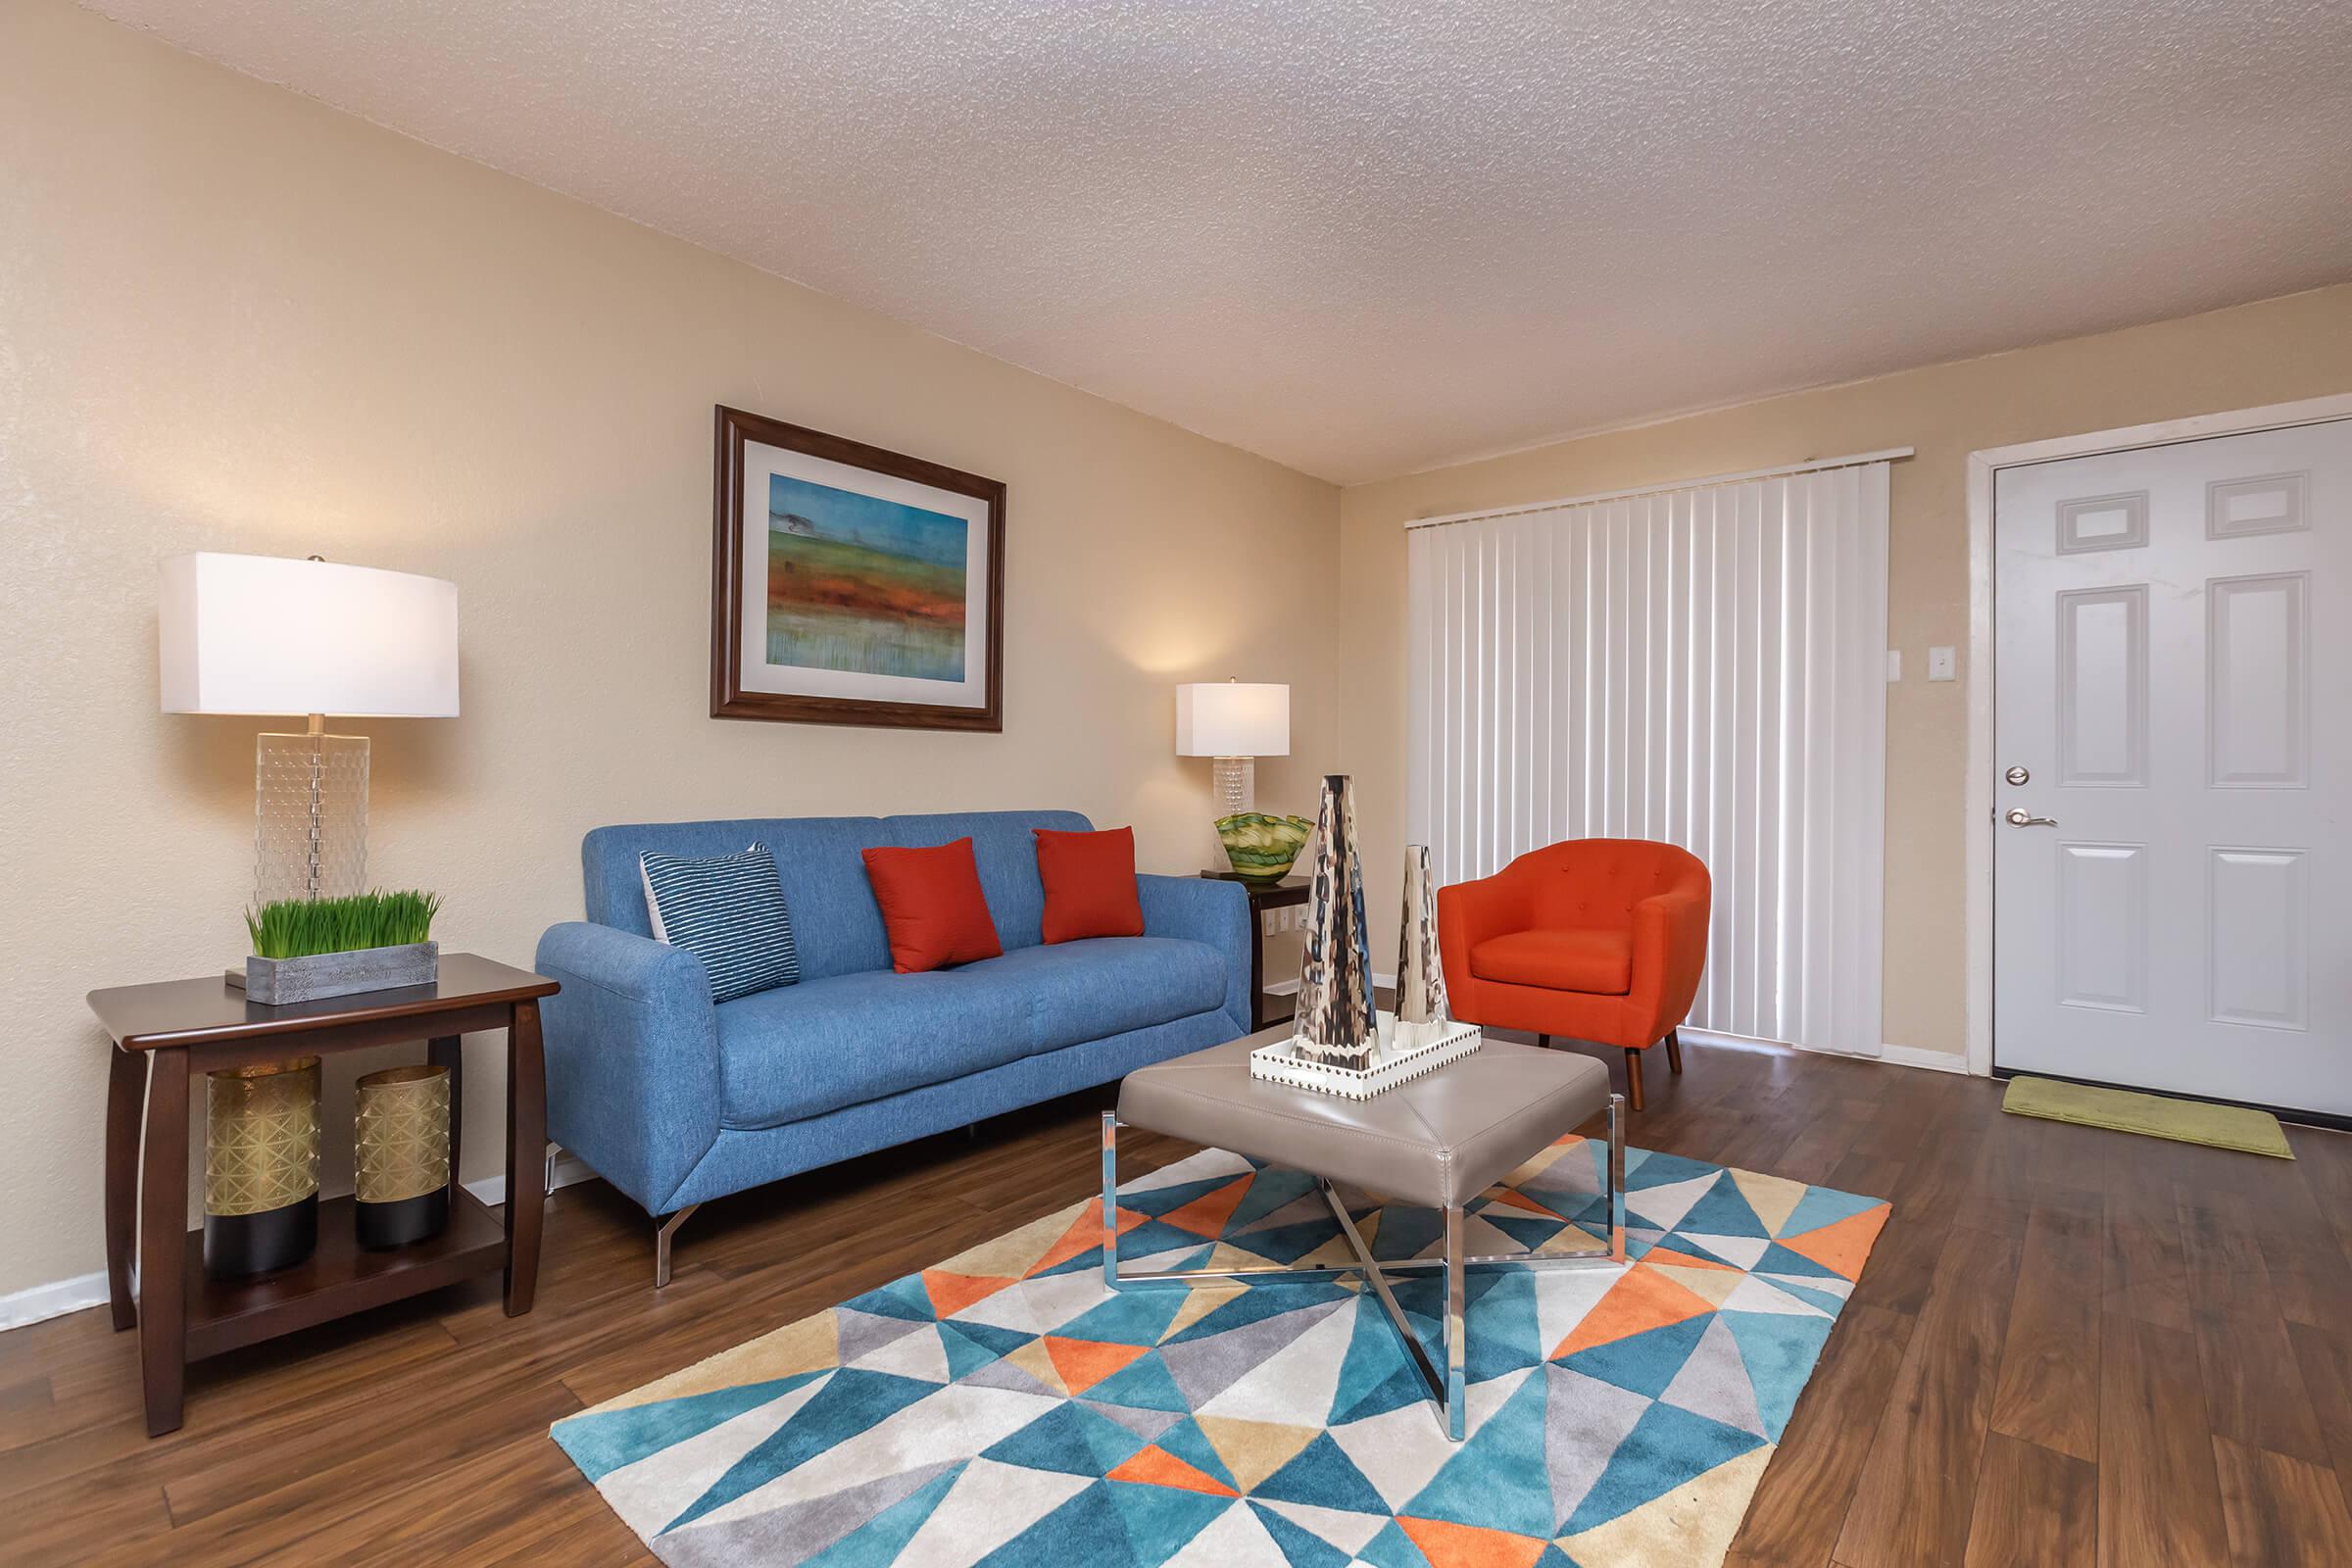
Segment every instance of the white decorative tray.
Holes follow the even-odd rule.
[[[1249,1066],[1252,1077],[1290,1086],[1356,1100],[1368,1099],[1476,1052],[1484,1040],[1478,1025],[1445,1020],[1424,1024],[1399,1023],[1391,1012],[1378,1013],[1379,1042],[1373,1065],[1361,1070],[1326,1065],[1299,1055],[1297,1037],[1253,1049]]]

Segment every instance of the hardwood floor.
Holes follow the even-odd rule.
[[[1737,1568],[2274,1567],[2352,1563],[2352,1137],[2290,1128],[2295,1163],[2000,1115],[1998,1085],[1898,1067],[1689,1043],[1685,1076],[1653,1071],[1636,1144],[1893,1199],[1896,1211],[1768,1471],[1729,1560]],[[506,1319],[494,1279],[193,1367],[186,1428],[158,1441],[143,1436],[135,1336],[113,1334],[101,1308],[0,1335],[0,1559],[10,1563],[637,1564],[652,1561],[545,1435],[549,1422],[1088,1196],[1097,1178],[1093,1115],[1105,1091],[707,1205],[681,1232],[673,1286],[652,1291],[650,1223],[601,1183],[565,1189],[551,1200],[537,1309]],[[1130,1134],[1121,1160],[1139,1170],[1189,1151]]]

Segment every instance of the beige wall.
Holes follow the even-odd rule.
[[[1337,541],[1333,488],[182,55],[54,0],[0,5],[0,1294],[98,1269],[103,1044],[80,999],[90,987],[217,970],[244,952],[237,916],[251,877],[253,721],[159,713],[154,609],[157,559],[192,548],[306,555],[449,576],[462,591],[464,717],[358,725],[375,736],[371,872],[447,895],[442,941],[526,964],[542,928],[579,912],[578,837],[595,823],[649,818],[1060,806],[1136,827],[1146,868],[1186,872],[1203,863],[1208,764],[1172,756],[1172,683],[1230,674],[1295,685],[1295,756],[1260,765],[1267,797],[1306,801],[1337,744],[1337,608],[1313,597],[1274,614],[1234,577],[1237,561],[1328,561]],[[1004,479],[1009,485],[1006,731],[985,737],[721,721],[706,717],[712,404],[725,402]],[[468,1095],[468,1176],[494,1171],[495,1088]]]
[[[2202,316],[1785,397],[1348,489],[1343,493],[1343,761],[1357,777],[1368,879],[1383,912],[1393,906],[1403,832],[1405,519],[1904,446],[1917,452],[1891,467],[1890,645],[1903,653],[1904,680],[1888,689],[1888,775],[1884,1039],[1893,1045],[1956,1054],[1963,1051],[1963,847],[1970,568],[1964,485],[1967,454],[1984,448],[2352,390],[2352,284]],[[1960,681],[1930,684],[1924,678],[1928,646],[1956,645],[1964,662]],[[1386,927],[1376,954],[1394,951]]]

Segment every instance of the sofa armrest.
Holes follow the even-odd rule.
[[[663,1213],[685,1177],[715,1140],[719,1128],[720,1087],[715,1015],[705,968],[686,951],[604,925],[573,921],[549,928],[537,948],[536,970],[561,982],[564,990],[542,1003],[549,1135],[654,1214]]]
[[[1251,1014],[1252,948],[1249,895],[1239,883],[1208,878],[1139,874],[1136,881],[1147,936],[1182,938],[1200,942],[1218,950],[1225,957],[1228,978],[1223,1009],[1234,1024],[1236,1038],[1249,1033]]]

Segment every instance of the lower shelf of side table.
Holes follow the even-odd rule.
[[[461,1186],[454,1191],[449,1226],[439,1235],[399,1249],[377,1251],[359,1247],[354,1230],[354,1200],[349,1196],[322,1200],[319,1207],[318,1248],[306,1261],[275,1273],[234,1282],[214,1281],[203,1272],[201,1231],[191,1233],[186,1248],[186,1358],[193,1361],[504,1268],[507,1248],[502,1218]]]

